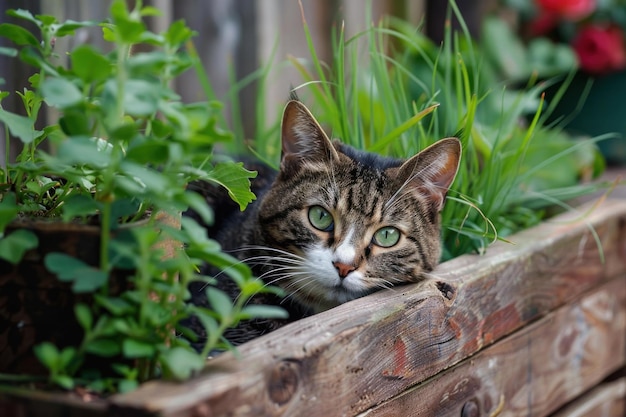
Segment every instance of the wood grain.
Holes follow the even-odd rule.
[[[551,417],[622,417],[626,415],[626,376],[617,380],[600,384],[600,385],[562,409],[551,415]]]
[[[546,416],[602,381],[605,377],[626,364],[626,274],[585,294],[580,299],[566,305],[482,351],[449,370],[362,415],[370,417],[417,416],[486,416],[497,415],[501,417]],[[613,389],[612,394],[620,393]]]
[[[235,360],[232,354],[225,354],[211,361],[204,374],[184,384],[147,383],[136,392],[111,399],[116,411],[148,410],[162,415],[197,416],[203,415],[254,416],[304,415],[311,416],[356,415],[388,400],[474,354],[485,347],[580,296],[591,289],[626,271],[626,202],[610,200],[585,217],[569,214],[512,237],[514,244],[498,243],[491,247],[487,256],[464,256],[441,265],[435,272],[436,279],[375,294],[343,305],[324,313],[300,321],[240,347],[241,359]],[[603,257],[594,238],[594,232],[603,246]]]

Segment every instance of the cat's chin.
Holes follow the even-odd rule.
[[[318,282],[317,291],[308,294],[310,298],[306,300],[297,300],[315,313],[320,313],[347,302],[364,296],[372,292],[363,288],[354,288],[354,284],[347,284],[348,280],[344,279],[343,281],[339,281],[337,285],[330,286],[326,284]]]

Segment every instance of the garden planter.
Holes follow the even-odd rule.
[[[568,408],[601,400],[622,414],[624,410],[626,346],[626,202],[609,200],[589,213],[583,211],[563,215],[509,238],[514,244],[500,242],[493,245],[485,256],[466,255],[440,265],[428,281],[380,292],[292,324],[239,347],[239,359],[229,352],[211,360],[204,372],[186,383],[148,382],[132,393],[84,403],[67,394],[34,392],[5,387],[0,394],[0,414],[48,415],[55,413],[78,415],[243,416],[327,416],[346,415],[389,416],[550,415],[569,402]]]
[[[620,136],[600,141],[598,145],[609,164],[616,165],[626,165],[626,111],[624,107],[622,98],[626,93],[626,71],[617,72],[593,78],[581,72],[577,73],[557,104],[551,116],[551,121],[566,120],[565,128],[572,133],[593,136],[597,136],[609,133],[615,133]],[[549,103],[561,85],[557,84],[548,88],[545,94]],[[590,84],[591,88],[585,98],[585,93]],[[580,103],[583,98],[584,102]]]
[[[46,255],[52,252],[61,252],[81,260],[92,266],[97,266],[99,261],[100,239],[100,226],[44,221],[32,221],[24,220],[7,226],[7,234],[20,229],[30,230],[37,236],[39,243],[38,247],[27,252],[20,263],[15,265],[0,259],[0,347],[0,372],[6,373],[38,375],[47,372],[39,362],[33,352],[33,347],[45,341],[51,342],[61,348],[67,346],[78,346],[84,333],[75,318],[74,307],[77,303],[93,304],[93,293],[76,294],[71,290],[71,283],[60,281],[55,274],[48,271],[43,262]],[[109,295],[117,295],[129,286],[127,278],[134,272],[129,270],[113,270],[107,282]],[[166,223],[175,227],[178,220],[164,214],[158,214],[157,222]],[[177,246],[176,242],[165,242],[165,252],[172,251]],[[122,226],[119,230],[126,230],[146,223],[142,222]]]

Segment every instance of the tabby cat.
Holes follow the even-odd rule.
[[[242,213],[216,188],[206,194],[216,213],[215,226],[209,227],[209,235],[218,240],[226,250],[251,265],[256,275],[268,283],[282,288],[287,296],[281,299],[273,295],[261,294],[254,302],[280,305],[287,309],[292,320],[329,309],[340,304],[393,285],[422,280],[424,273],[432,270],[440,258],[440,213],[447,192],[456,175],[461,152],[460,142],[455,138],[443,139],[405,161],[356,150],[336,140],[331,142],[316,120],[301,102],[292,99],[285,107],[282,124],[282,152],[280,170],[275,172],[260,164],[248,164],[249,168],[260,172],[252,187],[258,199]],[[239,344],[281,326],[284,322],[277,320],[251,320],[225,334],[231,343]],[[217,285],[236,298],[236,286],[225,276]],[[195,303],[205,304],[206,300],[201,287],[191,287]]]

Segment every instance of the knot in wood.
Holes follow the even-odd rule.
[[[474,399],[467,401],[463,406],[461,412],[461,417],[479,417],[480,413],[479,411],[479,407],[475,399]]]
[[[455,288],[450,284],[443,281],[437,281],[436,284],[437,288],[446,299],[451,301],[454,299],[455,295]]]
[[[289,402],[296,392],[299,384],[299,366],[294,361],[280,361],[272,370],[269,376],[268,387],[269,398],[278,405],[281,406]]]

